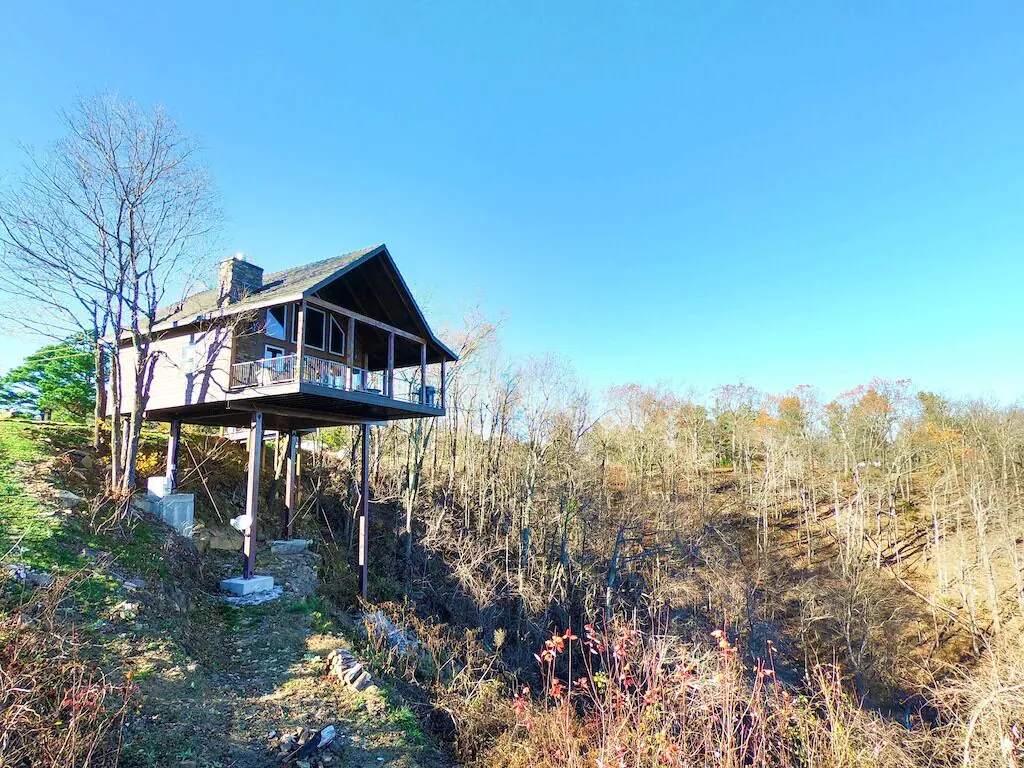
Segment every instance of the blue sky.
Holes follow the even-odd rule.
[[[7,7],[0,57],[6,92],[0,103],[0,180],[9,178],[18,161],[16,140],[43,145],[57,137],[56,111],[82,94],[111,90],[144,103],[161,103],[202,142],[228,216],[224,255],[240,250],[270,271],[385,240],[416,293],[442,322],[477,303],[493,318],[505,313],[504,344],[513,355],[552,352],[567,357],[595,389],[626,381],[667,382],[703,390],[739,380],[774,393],[809,382],[828,395],[875,377],[910,377],[919,388],[1012,401],[1023,396],[1024,265],[1024,3],[929,2],[892,3],[497,2],[48,4],[20,3]],[[0,371],[31,349],[25,339],[0,344]]]

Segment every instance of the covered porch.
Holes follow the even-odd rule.
[[[278,308],[281,320],[275,320],[277,337],[269,335],[260,358],[232,363],[228,386],[232,395],[240,395],[247,391],[279,389],[283,385],[312,385],[331,392],[366,394],[443,411],[446,398],[447,358],[424,338],[342,306],[313,297]],[[282,339],[279,345],[274,343],[275,338]]]

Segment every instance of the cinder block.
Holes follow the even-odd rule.
[[[272,576],[266,575],[256,575],[249,579],[241,577],[236,577],[223,580],[220,583],[220,588],[233,594],[243,596],[259,592],[268,591],[274,587],[274,580]]]
[[[194,494],[170,494],[163,497],[158,504],[160,518],[176,529],[182,535],[188,537],[193,536],[194,522]]]
[[[306,551],[309,544],[309,540],[295,539],[289,540],[276,540],[271,542],[271,552],[275,555],[286,555],[299,554]]]

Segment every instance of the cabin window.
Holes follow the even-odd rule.
[[[330,316],[330,342],[329,351],[334,354],[344,357],[346,350],[346,343],[345,332],[336,317]]]
[[[287,307],[283,305],[282,306],[272,307],[267,310],[267,317],[264,332],[268,337],[282,340],[286,339],[286,329]]]
[[[325,349],[326,321],[326,316],[324,312],[313,308],[307,307],[305,316],[304,343],[310,347],[321,350]]]

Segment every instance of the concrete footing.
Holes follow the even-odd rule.
[[[174,528],[182,535],[191,538],[194,530],[194,494],[170,494],[163,497],[156,506],[156,510],[162,520]]]
[[[236,577],[225,579],[220,582],[220,588],[233,594],[243,596],[258,592],[268,591],[274,587],[274,580],[272,576],[264,575],[256,575],[249,579],[241,577]]]

